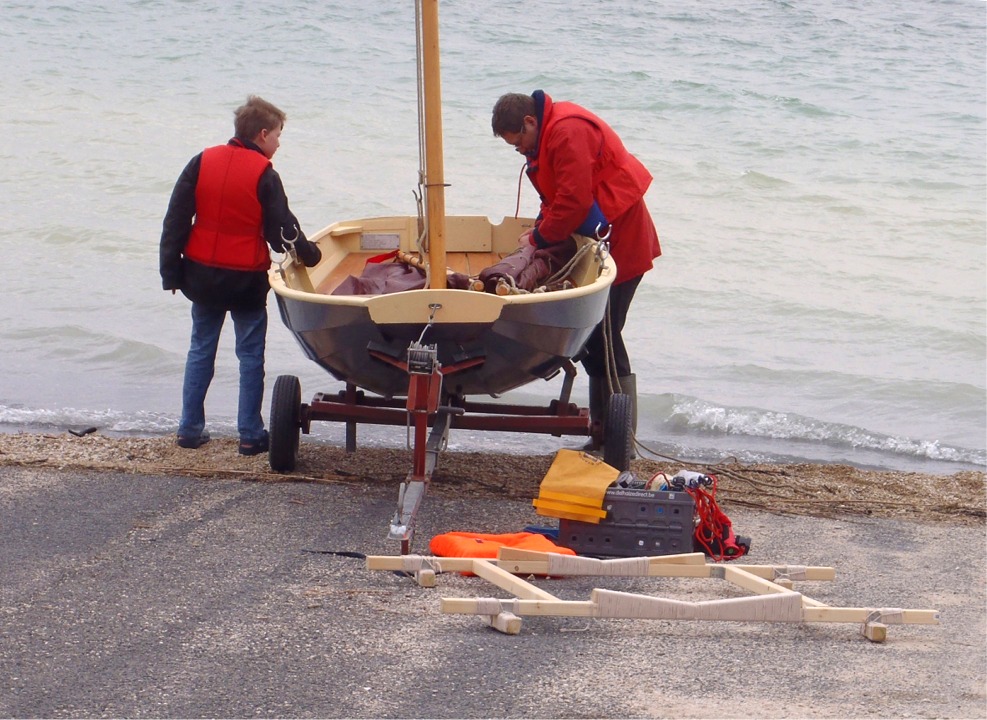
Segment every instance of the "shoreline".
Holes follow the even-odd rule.
[[[807,455],[784,453],[780,455],[768,454],[766,458],[755,460],[750,458],[751,448],[735,448],[710,455],[713,451],[708,448],[696,455],[666,455],[644,443],[639,443],[636,450],[658,463],[678,463],[683,466],[709,466],[731,462],[744,465],[781,466],[843,466],[866,472],[885,472],[908,473],[933,477],[949,477],[957,474],[970,472],[987,474],[987,463],[919,457],[855,459],[843,456]],[[118,430],[102,427],[98,423],[32,422],[0,422],[0,437],[7,435],[36,434],[57,436],[66,433],[79,437],[96,433],[114,440],[118,440],[174,438],[174,430],[128,429]],[[400,449],[399,435],[385,437],[364,438],[358,449],[358,453],[373,449]],[[318,435],[301,436],[301,441],[327,447],[343,447],[341,438]],[[496,455],[527,456],[538,454],[538,449],[516,446],[491,452]],[[587,439],[580,436],[568,436],[556,449],[576,449]],[[213,439],[236,439],[235,429],[217,430],[210,428]],[[458,445],[483,447],[482,441]],[[449,452],[471,452],[469,448]],[[734,453],[747,458],[741,461]]]
[[[776,514],[818,517],[879,517],[964,525],[984,525],[987,513],[987,473],[968,470],[948,475],[864,469],[848,465],[807,463],[776,465],[745,465],[738,463],[706,465],[637,458],[631,462],[631,471],[641,479],[686,468],[718,476],[718,500],[725,510],[748,507]],[[371,485],[397,488],[411,469],[411,452],[403,448],[362,448],[350,455],[338,446],[301,441],[296,471],[277,474],[270,469],[266,454],[250,457],[238,456],[234,438],[216,438],[197,450],[178,449],[171,436],[137,437],[113,437],[93,432],[77,435],[69,431],[60,433],[21,432],[0,433],[0,467],[11,466],[156,475],[163,474],[203,478],[222,477],[265,482],[302,482]],[[529,455],[452,450],[441,453],[428,492],[444,496],[530,500],[535,496],[555,454]]]

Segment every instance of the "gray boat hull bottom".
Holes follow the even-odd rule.
[[[340,380],[386,397],[401,396],[408,392],[408,372],[395,364],[406,361],[409,345],[420,340],[424,345],[437,345],[438,361],[448,374],[443,379],[445,393],[460,396],[482,394],[495,396],[539,379],[551,377],[570,359],[578,355],[605,311],[608,293],[604,291],[546,302],[505,305],[496,319],[489,322],[431,323],[425,333],[426,323],[374,323],[366,306],[322,304],[276,295],[281,317],[308,357]]]

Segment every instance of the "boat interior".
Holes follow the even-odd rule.
[[[359,276],[370,259],[398,250],[415,258],[420,257],[417,240],[420,235],[419,219],[414,216],[392,216],[337,222],[313,235],[310,239],[317,242],[323,254],[323,260],[313,269],[286,263],[271,274],[275,286],[317,295],[329,296],[350,276]],[[517,238],[527,229],[533,227],[533,219],[506,217],[496,225],[485,216],[447,216],[446,221],[446,265],[448,270],[473,277],[517,250]],[[600,263],[593,253],[585,253],[570,274],[569,279],[574,287],[582,287],[593,283],[600,274]],[[577,237],[577,242],[584,245],[592,240]]]

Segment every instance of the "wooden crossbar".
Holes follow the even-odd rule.
[[[834,568],[779,565],[741,565],[721,566],[707,563],[702,553],[696,553],[608,560],[503,548],[499,557],[491,562],[515,575],[641,577],[686,577],[705,578],[712,577],[726,569],[743,570],[758,577],[770,580],[787,579],[817,581],[833,580],[836,576]],[[402,556],[371,556],[367,558],[367,568],[373,570],[401,571],[413,574],[424,568],[439,572],[473,572],[474,558],[464,558],[406,555]]]
[[[442,598],[441,612],[453,614],[490,614],[494,610],[510,612],[515,615],[568,616],[609,618],[671,620],[711,620],[732,621],[801,622],[800,594],[788,592],[782,595],[767,597],[755,596],[698,602],[690,602],[594,588],[590,601],[544,600],[500,600],[493,598]]]

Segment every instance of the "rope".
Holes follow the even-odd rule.
[[[525,170],[527,166],[526,161],[522,166],[519,175],[516,207],[515,214],[514,218],[517,219],[519,217],[519,213],[521,197],[521,189]]]
[[[591,244],[585,244],[577,250],[569,260],[557,271],[543,281],[541,285],[529,291],[517,286],[516,278],[510,275],[498,276],[497,295],[520,295],[550,292],[561,289],[569,289],[575,286],[567,280],[575,267],[585,254],[592,250]],[[519,252],[515,251],[512,255]]]
[[[561,282],[568,278],[574,268],[584,255],[591,250],[592,246],[588,243],[577,249],[571,259],[564,264],[561,269],[548,278],[544,283],[545,286]]]
[[[605,352],[605,374],[608,390],[610,395],[620,392],[621,388],[617,374],[616,363],[613,347],[613,338],[611,304],[608,298],[604,316],[603,337]]]

